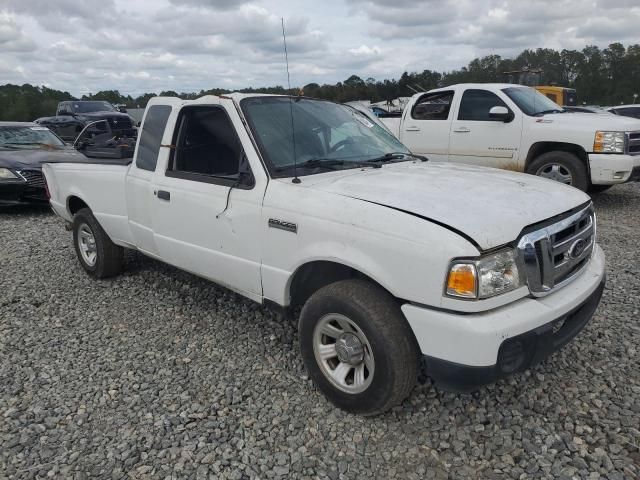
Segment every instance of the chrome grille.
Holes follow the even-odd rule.
[[[640,154],[640,132],[629,132],[626,134],[625,149],[625,153],[631,155],[636,155]]]
[[[36,188],[45,188],[45,181],[41,170],[22,170],[18,171],[19,175],[26,181],[28,186]]]
[[[596,239],[596,225],[595,216],[592,204],[584,209],[550,225],[526,234],[521,238],[518,244],[518,259],[521,269],[525,274],[530,292],[535,296],[543,296],[548,294],[573,280],[584,268],[589,263]]]

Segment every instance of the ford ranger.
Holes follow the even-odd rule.
[[[232,94],[228,96],[207,96],[191,101],[162,97],[152,98],[145,112],[133,159],[49,163],[43,166],[53,210],[72,226],[75,250],[82,268],[97,279],[115,275],[123,268],[123,249],[133,249],[219,284],[285,314],[300,311],[298,327],[300,354],[313,382],[335,404],[348,411],[372,415],[398,404],[409,394],[423,370],[439,387],[468,392],[537,363],[575,337],[593,315],[604,288],[604,254],[596,242],[596,218],[589,197],[579,190],[544,179],[496,169],[433,162],[413,154],[389,132],[348,106],[301,97]]]
[[[381,119],[412,152],[425,155],[434,160],[456,162],[514,170],[552,179],[586,191],[598,192],[620,183],[640,180],[640,121],[628,118],[577,113],[567,116],[562,108],[533,88],[510,84],[459,84],[414,95],[404,110],[401,118],[385,118]]]

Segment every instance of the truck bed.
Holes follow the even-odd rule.
[[[69,222],[73,220],[72,210],[83,203],[89,207],[104,229],[108,232],[114,243],[125,245],[132,244],[132,238],[128,222],[126,196],[126,176],[132,159],[89,159],[69,162],[48,162],[43,165],[43,171],[49,189],[51,206],[57,214]]]

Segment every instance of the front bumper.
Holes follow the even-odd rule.
[[[612,185],[632,181],[640,181],[640,155],[601,154],[596,154],[590,153],[589,158],[591,177],[591,183],[595,185]]]
[[[45,190],[44,188],[37,188],[29,186],[26,182],[20,181],[8,181],[0,183],[0,206],[10,206],[34,204],[40,205],[44,205],[48,203]]]
[[[563,346],[579,333],[593,315],[602,295],[605,280],[604,255],[600,247],[596,246],[591,262],[574,281],[550,295],[540,298],[524,298],[499,308],[485,312],[470,314],[433,310],[410,304],[403,305],[402,309],[416,337],[425,361],[427,374],[442,388],[455,391],[472,391],[503,376],[523,370],[540,361]]]

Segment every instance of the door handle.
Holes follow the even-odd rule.
[[[469,133],[471,130],[469,128],[465,127],[460,127],[453,130],[453,131],[457,133]]]
[[[168,191],[163,190],[159,190],[158,189],[157,194],[158,199],[164,200],[166,201],[170,201],[170,192]]]
[[[419,132],[420,130],[420,128],[415,126],[410,126],[405,129],[405,131],[410,132]]]

